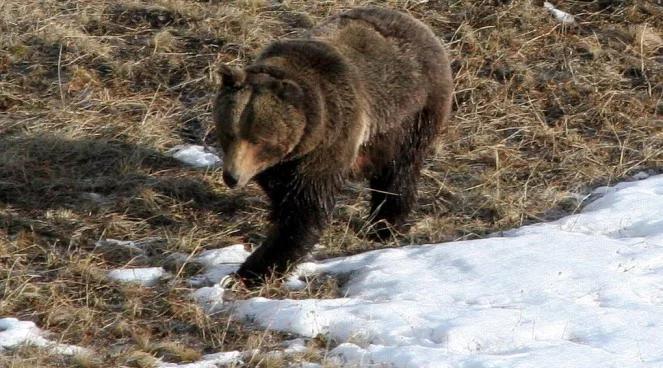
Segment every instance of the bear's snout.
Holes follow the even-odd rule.
[[[224,171],[223,174],[223,179],[225,184],[231,189],[237,186],[239,180],[232,174],[228,171]]]
[[[251,143],[245,140],[241,140],[238,142],[229,146],[224,158],[223,181],[231,188],[240,188],[244,186],[257,174],[266,168],[270,166],[270,162],[260,157],[259,153],[260,147],[256,144]]]

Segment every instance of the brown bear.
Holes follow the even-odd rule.
[[[270,272],[281,273],[304,256],[318,240],[330,217],[334,204],[334,197],[342,184],[351,174],[360,174],[370,180],[371,198],[371,220],[374,224],[374,235],[379,238],[389,237],[392,227],[402,227],[415,201],[416,186],[423,160],[450,114],[453,84],[449,61],[445,49],[429,27],[412,17],[398,11],[364,6],[330,17],[303,38],[273,42],[260,52],[255,61],[242,70],[221,65],[221,87],[214,104],[214,117],[224,157],[223,179],[229,187],[241,187],[254,178],[270,199],[272,228],[266,240],[241,266],[236,274],[247,283],[259,282]]]

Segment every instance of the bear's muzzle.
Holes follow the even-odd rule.
[[[236,187],[238,183],[239,180],[231,173],[227,171],[223,171],[223,180],[226,185],[231,189]]]

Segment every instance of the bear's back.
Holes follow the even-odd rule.
[[[356,69],[364,87],[375,131],[389,131],[395,123],[413,115],[425,105],[431,89],[435,88],[436,81],[441,85],[451,82],[448,73],[448,60],[443,46],[427,26],[409,15],[394,10],[372,7],[355,9],[333,16],[311,31],[311,37],[331,44],[343,54]]]

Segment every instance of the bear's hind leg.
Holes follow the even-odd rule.
[[[369,235],[375,240],[380,241],[389,240],[392,236],[392,231],[405,231],[404,224],[407,217],[412,208],[412,205],[416,199],[416,183],[412,179],[414,168],[397,161],[392,160],[382,168],[375,176],[370,179],[371,195],[371,222],[372,224]]]
[[[408,228],[406,222],[407,217],[411,211],[416,200],[417,192],[417,185],[424,157],[433,142],[437,132],[438,122],[435,118],[435,114],[431,114],[424,110],[403,124],[404,133],[391,158],[381,164],[370,178],[371,198],[371,231],[369,235],[375,240],[382,241],[392,238],[393,232],[405,232]]]

